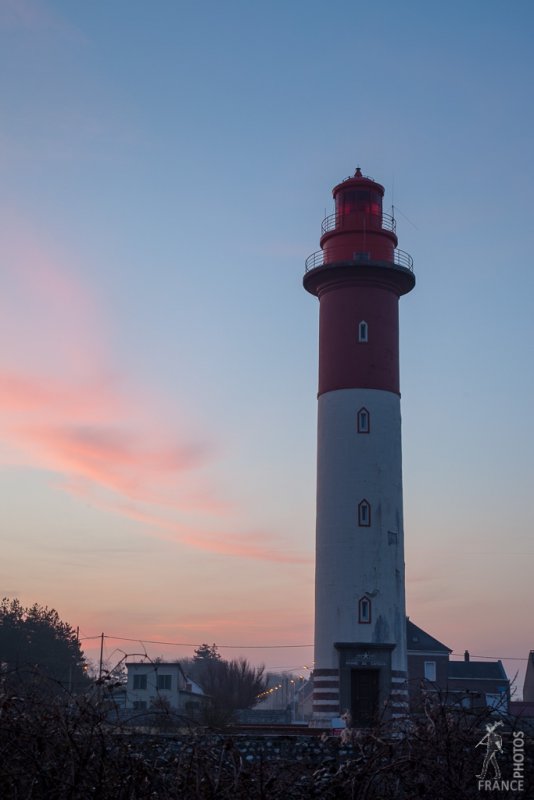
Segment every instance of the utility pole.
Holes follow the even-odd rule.
[[[100,654],[99,665],[99,672],[98,677],[99,681],[102,677],[103,665],[103,660],[104,638],[104,634],[102,631],[101,636]]]

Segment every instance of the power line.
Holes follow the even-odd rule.
[[[498,656],[486,656],[482,655],[470,654],[470,657],[483,659],[496,660],[512,660],[527,661],[530,659],[527,657],[520,657]],[[450,655],[456,655],[464,657],[464,653],[458,653],[453,651]]]
[[[174,642],[127,637],[104,634],[104,639],[109,639],[121,641],[135,642],[143,644],[150,644],[177,647],[198,647],[200,642]],[[291,649],[308,648],[313,647],[313,644],[285,644],[263,645],[233,645],[217,644],[217,649],[238,649],[242,650],[255,649],[265,650],[270,649]],[[505,660],[528,661],[529,657],[493,656],[470,654],[474,658],[493,660]],[[80,641],[101,639],[102,634],[97,635],[80,637]],[[450,655],[464,657],[464,653],[452,651]]]
[[[124,641],[135,642],[145,644],[151,644],[167,646],[194,647],[198,647],[200,643],[173,642],[116,636],[105,634],[103,638]],[[313,644],[263,645],[221,645],[217,644],[217,649],[274,649],[297,648],[305,648],[313,647]],[[100,639],[102,635],[82,637],[79,640]]]

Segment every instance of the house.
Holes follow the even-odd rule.
[[[523,688],[523,702],[534,702],[534,652],[532,649],[529,653]]]
[[[507,713],[509,709],[510,697],[510,684],[501,661],[472,661],[467,650],[463,660],[451,661],[448,666],[448,690],[449,698],[457,698],[461,705],[466,708],[474,708],[485,707],[495,709],[502,713]]]
[[[449,659],[452,650],[424,631],[407,618],[407,641],[408,683],[410,703],[411,708],[416,708],[419,704],[422,691],[445,691],[447,686]]]
[[[450,661],[451,649],[424,631],[407,618],[407,637],[408,671],[410,706],[414,710],[420,707],[422,699],[430,694],[439,696],[448,703],[466,708],[492,708],[504,713],[508,712],[510,699],[510,684],[501,661],[472,661],[469,652],[465,651],[463,660]]]
[[[125,709],[141,711],[164,706],[184,716],[195,717],[202,709],[208,698],[199,686],[186,675],[180,663],[176,662],[150,661],[126,663],[127,674],[126,695]]]
[[[523,700],[515,700],[510,702],[510,713],[523,721],[528,721],[532,732],[534,725],[534,651],[531,650],[528,655],[526,672],[523,687]]]

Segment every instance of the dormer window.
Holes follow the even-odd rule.
[[[371,601],[367,596],[363,596],[358,603],[358,622],[361,624],[371,624]]]
[[[362,408],[358,411],[357,418],[357,433],[369,433],[370,429],[370,416],[368,411],[366,408]]]
[[[362,500],[358,506],[358,525],[361,527],[369,527],[371,524],[371,509],[370,505],[367,500]]]
[[[360,321],[358,327],[358,341],[361,343],[368,343],[368,324],[364,321]]]

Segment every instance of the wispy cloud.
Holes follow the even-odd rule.
[[[207,530],[181,523],[141,510],[133,505],[123,504],[120,508],[120,513],[144,524],[152,535],[164,540],[183,544],[193,549],[203,550],[212,553],[284,564],[309,564],[313,560],[311,556],[289,550],[279,538],[266,531],[249,530],[242,532],[230,532],[224,529],[219,531]]]
[[[202,464],[208,455],[208,448],[199,443],[176,444],[171,446],[153,442],[147,443],[133,432],[113,428],[111,422],[106,427],[94,425],[50,426],[17,426],[13,432],[40,454],[45,463],[57,471],[79,476],[120,494],[140,500],[155,501],[158,497],[150,492],[150,487],[167,476],[187,472]]]
[[[237,510],[220,497],[205,472],[219,454],[217,444],[204,435],[194,434],[185,421],[180,427],[178,415],[173,422],[158,412],[158,400],[135,388],[113,363],[109,332],[95,296],[68,261],[16,226],[17,236],[4,241],[4,251],[8,257],[0,303],[0,311],[9,332],[9,347],[0,345],[0,432],[22,462],[55,474],[55,485],[105,510],[138,522],[146,534],[190,548],[215,554],[289,564],[309,564],[309,557],[289,550],[265,531],[248,530],[243,521],[236,523]]]

